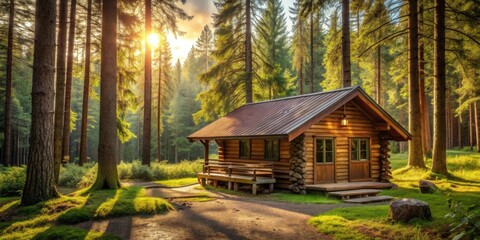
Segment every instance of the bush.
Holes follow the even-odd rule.
[[[4,168],[0,169],[0,197],[9,196],[20,196],[25,182],[26,176],[26,166],[21,167],[12,167]]]
[[[464,239],[476,239],[476,237],[480,236],[480,205],[474,204],[469,206],[465,206],[460,202],[448,199],[449,209],[450,207],[450,212],[444,216],[446,218],[450,218],[454,220],[450,225],[450,237],[455,240]]]
[[[134,179],[145,180],[150,181],[148,180],[153,180],[153,175],[152,171],[150,167],[146,165],[142,165],[140,161],[138,160],[131,162],[131,173],[132,171],[131,178],[129,179]]]
[[[92,168],[93,164],[86,164],[85,166],[81,167],[73,163],[69,163],[60,169],[59,184],[61,186],[71,187],[73,188],[77,186],[80,182],[82,178],[90,168]]]
[[[173,179],[177,178],[196,177],[197,173],[202,171],[202,164],[203,160],[189,161],[186,160],[176,164],[169,164],[165,161],[159,162],[155,162],[150,165],[154,174],[154,179],[157,180]]]

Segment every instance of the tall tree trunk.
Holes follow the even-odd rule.
[[[54,132],[54,157],[55,165],[54,169],[55,173],[55,181],[58,182],[59,173],[62,159],[62,145],[63,135],[64,113],[65,89],[65,83],[66,71],[65,67],[66,63],[66,53],[67,31],[67,20],[68,0],[59,0],[59,21],[57,41],[56,72],[56,83],[55,106],[54,125],[55,123]]]
[[[53,141],[54,139],[54,124],[53,120],[55,91],[55,38],[56,16],[56,0],[36,0],[35,16],[35,37],[33,71],[32,90],[32,110],[30,136],[29,161],[27,168],[27,174],[21,201],[21,205],[32,205],[58,196],[55,186]]]
[[[418,56],[418,25],[417,2],[416,0],[408,0],[409,7],[408,24],[409,28],[408,39],[408,49],[409,59],[408,63],[409,73],[408,83],[409,91],[409,128],[412,138],[409,144],[408,166],[425,168],[425,164],[423,158],[422,136],[421,121],[421,113],[419,99],[419,84],[418,77],[419,79]]]
[[[101,51],[101,65],[100,88],[100,110],[99,131],[98,164],[97,178],[92,188],[95,189],[116,189],[120,187],[120,183],[118,178],[117,165],[117,153],[116,149],[117,135],[116,129],[117,125],[116,105],[117,101],[116,93],[117,87],[117,0],[103,0],[102,13],[102,28]]]
[[[477,139],[480,139],[480,128],[479,109],[478,102],[477,100],[474,104],[475,112],[475,121],[476,137],[477,141],[476,144],[477,148],[477,152],[480,152],[480,141]]]
[[[67,69],[66,77],[65,96],[65,106],[64,117],[63,130],[62,151],[63,161],[68,162],[70,158],[70,128],[71,106],[72,83],[73,71],[73,52],[75,41],[75,35],[76,13],[76,0],[72,0],[71,3],[70,20],[68,42]]]
[[[347,87],[351,86],[351,71],[350,50],[350,28],[349,23],[350,25],[349,8],[349,0],[342,0],[342,69],[343,87]]]
[[[419,35],[419,64],[418,62],[419,68],[419,97],[421,113],[421,125],[423,133],[422,134],[422,143],[424,154],[427,154],[431,152],[431,139],[430,122],[429,117],[428,104],[425,91],[425,62],[424,43],[420,39]],[[424,31],[423,10],[423,1],[419,1],[419,31]]]
[[[152,64],[152,55],[151,46],[148,41],[148,37],[151,33],[151,0],[145,0],[145,67],[144,104],[143,144],[142,165],[150,165],[151,137],[151,113],[152,91],[152,74],[151,70]]]
[[[10,0],[9,18],[8,33],[7,53],[6,74],[5,99],[5,122],[4,128],[3,161],[3,165],[8,167],[11,157],[11,131],[12,121],[11,114],[12,82],[13,51],[13,36],[14,24],[15,4],[14,0]]]
[[[376,58],[375,65],[376,65],[375,69],[376,73],[375,90],[375,99],[377,103],[381,106],[382,106],[382,101],[381,78],[381,46],[379,45],[376,50]]]
[[[251,0],[246,0],[246,7],[245,5],[246,11],[246,17],[245,50],[245,71],[246,77],[245,75],[246,99],[246,103],[251,103],[253,100],[253,95],[252,80],[253,76],[252,63],[252,47],[251,40],[252,36],[251,11]]]
[[[475,124],[474,113],[474,108],[473,110],[474,105],[472,102],[469,106],[469,139],[470,151],[473,151],[473,147],[475,144],[475,139],[474,128]]]
[[[159,75],[158,90],[157,103],[158,101],[157,112],[158,116],[157,117],[157,160],[160,161],[161,159],[161,104],[162,76],[163,69],[162,68],[162,57],[163,53],[162,49],[160,49],[159,54]]]
[[[303,56],[301,56],[300,59],[300,63],[299,74],[298,72],[299,76],[299,83],[298,81],[299,87],[299,95],[302,95],[304,92],[303,87],[304,83],[303,68]]]
[[[446,128],[445,121],[445,101],[446,85],[445,38],[445,0],[435,0],[435,10],[434,19],[435,23],[434,38],[435,39],[434,46],[434,123],[434,130],[433,147],[432,166],[431,170],[435,173],[447,174],[446,155],[446,143],[445,132]]]
[[[84,80],[84,84],[82,106],[81,129],[80,152],[79,165],[82,166],[86,161],[87,154],[86,150],[87,146],[87,138],[88,116],[88,104],[89,100],[90,80],[90,65],[91,43],[91,18],[92,4],[92,0],[88,0],[87,5],[87,25],[86,34],[85,59]]]
[[[313,10],[310,14],[310,93],[313,93],[314,91],[314,29],[313,14]]]

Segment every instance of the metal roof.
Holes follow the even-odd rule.
[[[246,104],[193,133],[188,138],[189,140],[206,139],[238,138],[245,137],[263,137],[286,136],[291,140],[299,135],[307,128],[316,123],[337,109],[357,96],[361,95],[380,111],[383,119],[386,117],[406,136],[407,140],[411,135],[382,109],[358,86],[354,86],[336,90],[283,98],[260,102]]]

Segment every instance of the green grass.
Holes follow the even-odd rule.
[[[92,191],[85,189],[76,192],[68,196],[64,196],[31,206],[19,206],[19,201],[17,200],[7,203],[0,208],[0,214],[5,220],[0,223],[0,239],[16,239],[16,236],[26,236],[17,238],[31,238],[27,236],[37,236],[35,233],[43,233],[44,239],[48,239],[49,234],[57,233],[56,226],[63,224],[72,224],[90,220],[129,215],[162,213],[167,211],[173,207],[165,200],[160,198],[146,197],[144,188],[138,187],[131,187],[117,190],[112,190]],[[88,233],[91,239],[99,239],[97,235]],[[47,229],[55,229],[48,232]],[[64,231],[69,229],[57,229]]]
[[[121,238],[111,234],[107,234],[98,232],[91,230],[90,231],[74,227],[64,226],[46,226],[44,227],[32,228],[22,232],[16,232],[8,235],[2,236],[0,234],[0,239],[5,240],[16,240],[31,239],[42,240],[59,239],[80,240],[116,240]]]
[[[198,179],[196,178],[182,178],[178,179],[173,179],[156,181],[156,183],[169,187],[179,187],[193,184],[198,183]]]
[[[325,194],[317,193],[311,193],[304,195],[297,194],[289,192],[281,192],[279,193],[272,193],[270,197],[274,200],[285,202],[296,203],[303,203],[324,204],[333,204],[340,203],[340,201],[336,199],[327,197]]]
[[[393,182],[399,185],[398,189],[384,191],[380,194],[403,198],[414,198],[427,202],[430,206],[433,217],[432,221],[414,219],[407,223],[395,223],[388,220],[389,205],[378,205],[338,208],[310,219],[309,223],[317,228],[320,232],[330,235],[335,239],[443,239],[449,236],[448,229],[449,219],[443,218],[449,211],[447,200],[451,198],[462,203],[466,206],[480,202],[480,154],[463,151],[448,151],[448,157],[447,161],[450,174],[446,176],[432,174],[428,169],[406,168],[407,154],[393,154],[391,160],[393,171]],[[418,189],[418,182],[422,179],[431,179],[442,190],[433,194],[421,194]],[[431,159],[426,159],[427,166],[431,165]]]

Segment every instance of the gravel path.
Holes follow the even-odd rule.
[[[341,206],[347,206],[343,204],[299,204],[257,200],[248,198],[221,194],[215,194],[215,200],[206,202],[179,202],[171,200],[176,210],[163,215],[122,217],[99,221],[86,222],[76,225],[82,228],[108,232],[119,236],[124,239],[139,239],[143,240],[154,239],[329,239],[329,237],[321,234],[313,227],[307,224],[308,219],[313,216]],[[194,190],[190,187],[176,189],[180,191],[190,192]]]

